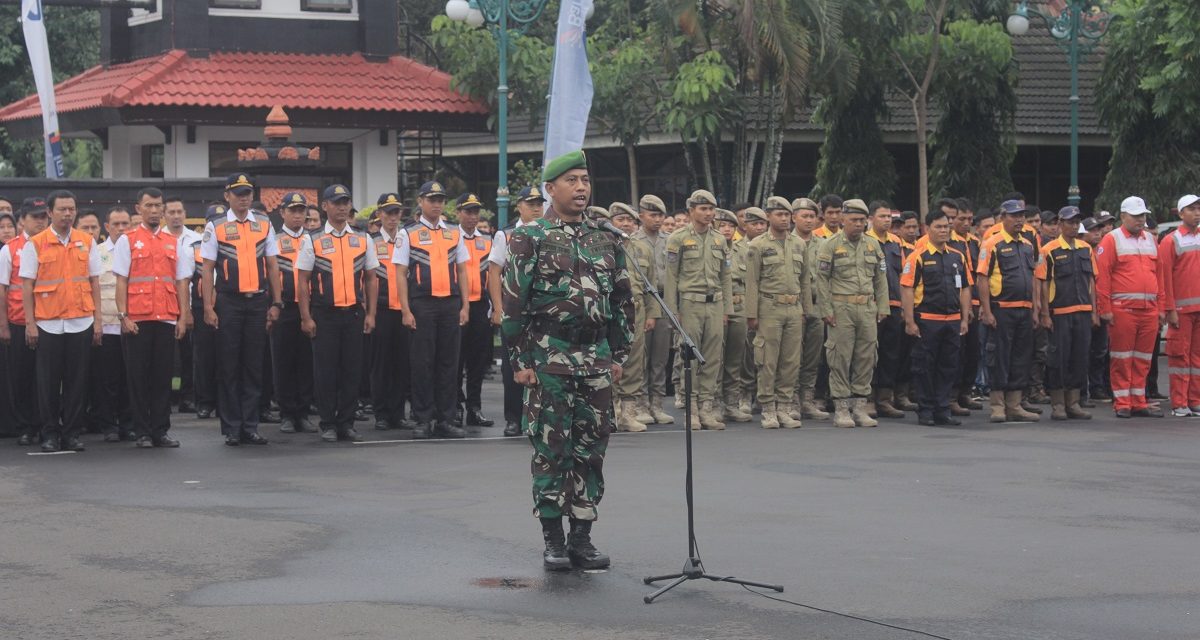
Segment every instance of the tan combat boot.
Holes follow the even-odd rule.
[[[674,420],[673,416],[663,410],[662,405],[663,399],[658,397],[650,396],[648,403],[648,408],[656,424],[673,424]]]
[[[700,420],[702,428],[708,430],[721,430],[725,429],[726,424],[720,420],[720,412],[716,409],[714,401],[709,400],[701,403],[700,408]]]
[[[992,390],[989,395],[990,415],[989,420],[993,423],[1002,423],[1007,421],[1007,416],[1005,410],[1005,397],[1003,391],[998,391]]]
[[[1065,393],[1061,388],[1056,390],[1049,390],[1048,393],[1051,400],[1052,411],[1051,416],[1052,420],[1062,421],[1068,419],[1065,403]]]
[[[949,405],[951,415],[961,417],[970,416],[971,414],[970,410],[963,404],[961,395],[956,388],[951,390],[951,397],[952,399]]]
[[[833,416],[834,426],[841,428],[853,428],[855,425],[855,421],[850,412],[850,399],[834,399],[835,411]]]
[[[763,429],[776,429],[780,428],[780,424],[777,418],[777,414],[772,411],[764,411],[760,414],[760,424]]]
[[[1019,390],[1005,392],[1005,405],[1006,417],[1008,421],[1021,421],[1036,422],[1040,420],[1040,416],[1036,414],[1026,410],[1022,406],[1022,400],[1023,392]]]
[[[800,428],[803,423],[792,416],[790,411],[792,407],[791,403],[776,402],[774,406],[774,411],[778,424],[784,428],[791,429]],[[767,414],[772,407],[766,407],[763,413]]]
[[[634,400],[630,403],[634,419],[643,424],[654,424],[655,420],[649,409],[647,398],[643,396],[642,398]]]
[[[875,427],[879,424],[875,419],[871,417],[868,411],[868,402],[866,398],[854,398],[852,401],[852,417],[857,426],[862,427]]]
[[[627,430],[624,420],[624,404],[620,399],[614,400],[614,414],[616,431],[621,432]]]
[[[910,399],[909,394],[912,386],[908,383],[904,383],[896,387],[893,403],[893,406],[902,411],[917,411],[920,407]]]
[[[875,403],[877,414],[885,418],[901,418],[905,417],[904,412],[896,408],[893,404],[894,390],[885,388],[877,390]]]
[[[753,392],[746,391],[739,396],[738,407],[738,412],[752,417],[753,413]]]
[[[700,416],[700,410],[698,402],[694,399],[689,402],[691,415],[690,421],[685,419],[687,422],[687,426],[692,430],[700,430],[702,427]]]
[[[831,416],[819,406],[815,399],[815,390],[808,389],[803,391],[802,418],[809,419],[827,419]]]
[[[619,400],[618,421],[618,431],[639,432],[646,431],[646,425],[636,419],[636,401],[631,399]]]
[[[1065,398],[1066,412],[1069,418],[1074,419],[1090,420],[1093,416],[1080,406],[1081,390],[1077,389],[1070,389],[1065,392]]]
[[[723,420],[737,423],[748,422],[752,420],[752,415],[740,411],[738,399],[738,394],[731,393],[725,395],[724,408],[722,415]]]

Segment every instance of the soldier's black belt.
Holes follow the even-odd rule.
[[[679,294],[680,299],[695,302],[701,302],[708,303],[723,301],[723,293],[719,292],[707,294],[693,293],[684,292]]]
[[[533,330],[553,338],[566,341],[575,344],[584,345],[595,344],[607,335],[607,327],[599,326],[584,326],[564,325],[546,318],[538,318],[533,321],[532,326]]]
[[[765,298],[774,300],[778,304],[794,305],[800,302],[800,296],[797,294],[781,294],[761,293],[760,295]]]

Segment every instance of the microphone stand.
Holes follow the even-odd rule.
[[[694,518],[693,461],[691,423],[693,380],[693,361],[704,364],[705,360],[696,344],[683,328],[678,318],[667,305],[660,294],[637,263],[628,253],[623,243],[618,243],[627,258],[626,262],[635,272],[661,309],[664,316],[680,336],[685,398],[684,421],[686,470],[685,481],[685,494],[687,510],[687,522],[688,554],[681,572],[672,574],[644,578],[644,584],[648,585],[665,580],[672,580],[668,584],[643,597],[644,603],[650,604],[661,595],[687,581],[701,579],[769,589],[781,593],[785,590],[781,585],[773,585],[713,575],[706,573],[696,545]],[[628,241],[628,236],[623,233],[617,233],[621,238]]]

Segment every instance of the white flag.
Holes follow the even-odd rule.
[[[545,130],[543,163],[547,163],[565,153],[582,148],[593,98],[593,85],[588,66],[586,46],[586,17],[593,7],[593,0],[562,0],[557,25],[557,34],[550,86],[547,120]]]
[[[41,107],[44,133],[46,176],[50,178],[62,178],[64,174],[61,143],[54,92],[54,85],[46,31],[43,20],[43,9],[40,0],[22,0],[22,21],[23,31]]]

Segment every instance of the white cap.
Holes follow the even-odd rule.
[[[1177,205],[1177,210],[1181,211],[1185,208],[1200,201],[1200,196],[1189,194],[1180,198]]]
[[[1088,232],[1082,223],[1081,222],[1078,228],[1078,233],[1080,234],[1084,234]]]
[[[1121,204],[1120,209],[1121,213],[1128,213],[1132,215],[1143,215],[1150,212],[1142,198],[1135,196],[1131,196],[1124,199]]]

